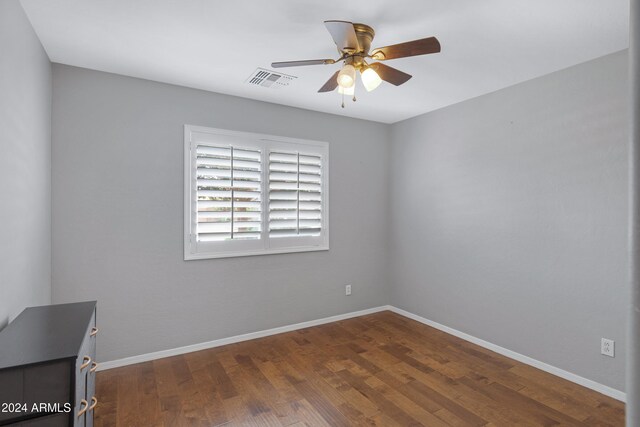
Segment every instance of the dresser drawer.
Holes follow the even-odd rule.
[[[69,416],[73,414],[63,413],[40,417],[18,423],[16,424],[12,424],[12,426],[25,427],[69,427]]]
[[[0,412],[0,422],[9,420],[27,415],[48,411],[48,406],[39,406],[43,404],[64,408],[65,403],[69,403],[69,397],[71,393],[71,385],[69,381],[71,370],[69,360],[31,366],[0,372],[0,403],[16,403],[24,406],[20,412]]]
[[[96,325],[95,312],[94,312],[81,345],[78,357],[76,360],[75,379],[75,391],[74,408],[75,426],[85,426],[87,418],[92,421],[93,415],[93,411],[87,408],[92,405],[93,390],[88,391],[87,385],[95,375],[96,361],[95,363],[96,349],[96,336],[97,332]],[[82,412],[82,415],[77,415]],[[94,423],[90,422],[91,426]]]
[[[86,375],[86,399],[89,404],[89,408],[86,415],[85,427],[93,427],[94,410],[98,403],[97,397],[95,395],[95,384],[96,376],[97,362],[92,362],[92,365]],[[95,336],[91,338],[90,350],[91,354],[95,355],[96,349],[96,341]]]
[[[0,371],[0,384],[3,384],[0,388],[0,404],[5,403],[22,403],[23,389],[23,369],[12,369],[10,370],[6,370]],[[21,414],[11,413],[13,412],[4,412],[0,411],[0,424],[1,422],[15,418]]]
[[[71,385],[69,381],[71,374],[71,364],[67,361],[62,361],[25,368],[23,373],[24,383],[24,401],[31,407],[43,404],[57,404],[62,408],[65,403],[69,403],[69,397],[71,393]],[[43,408],[45,412],[47,408]]]

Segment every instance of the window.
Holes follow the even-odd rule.
[[[328,250],[328,143],[246,133],[185,125],[185,260],[320,250]]]

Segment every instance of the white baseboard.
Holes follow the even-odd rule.
[[[372,308],[328,317],[274,328],[220,339],[186,346],[149,353],[124,358],[100,363],[97,370],[101,371],[124,366],[158,359],[202,350],[259,338],[306,328],[370,314],[382,311],[392,310],[391,306],[381,306]]]
[[[388,310],[442,331],[510,358],[593,390],[623,402],[626,400],[626,394],[623,392],[529,357],[499,346],[417,315],[390,305],[382,306],[304,322],[220,339],[191,345],[134,356],[101,363],[98,369],[100,371],[177,355],[221,346],[297,330]]]
[[[490,350],[515,360],[534,367],[549,373],[606,395],[622,402],[626,402],[626,394],[621,391],[585,378],[578,375],[518,353],[502,347],[433,321],[390,305],[390,310],[398,314],[432,327],[459,338]]]

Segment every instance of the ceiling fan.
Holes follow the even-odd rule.
[[[378,87],[383,80],[397,86],[401,85],[410,79],[411,75],[379,62],[368,64],[367,59],[381,61],[440,52],[442,47],[436,37],[431,37],[378,48],[370,50],[371,43],[375,35],[374,30],[368,25],[337,20],[329,20],[324,23],[335,43],[340,55],[339,59],[323,59],[277,62],[270,64],[275,68],[313,65],[334,64],[343,61],[343,67],[334,73],[331,78],[317,91],[321,93],[333,91],[338,87],[341,94],[354,95],[355,102],[355,84],[357,72],[361,74],[361,79],[367,91],[371,91]]]

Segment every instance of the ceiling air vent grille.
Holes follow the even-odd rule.
[[[257,68],[252,74],[246,81],[247,84],[258,86],[277,88],[278,87],[289,86],[291,82],[298,77],[284,74],[261,68]]]

